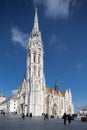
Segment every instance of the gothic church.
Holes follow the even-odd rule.
[[[21,85],[19,86],[17,95],[18,99],[18,103],[17,112],[18,114],[25,113],[25,115],[31,113],[32,113],[33,116],[41,116],[43,112],[44,113],[48,113],[49,116],[53,115],[54,116],[61,116],[65,113],[64,112],[72,114],[74,113],[74,107],[72,101],[72,95],[70,89],[62,92],[58,90],[57,86],[56,84],[54,89],[52,89],[47,87],[45,82],[44,69],[44,62],[43,58],[44,56],[43,45],[42,41],[41,32],[39,31],[38,16],[37,8],[36,7],[35,12],[34,23],[33,28],[28,41],[27,48],[27,57],[26,74],[26,78],[24,78]]]

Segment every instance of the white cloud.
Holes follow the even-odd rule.
[[[55,45],[58,41],[59,44],[61,41],[62,40],[58,37],[57,39],[57,37],[54,33],[51,38],[51,43],[55,43]]]
[[[82,63],[78,63],[76,66],[76,70],[77,68],[78,70],[83,68],[83,64]]]
[[[58,17],[65,18],[67,18],[70,14],[70,12],[74,9],[72,8],[76,6],[82,1],[80,0],[33,0],[35,5],[39,4],[37,5],[43,5],[44,9],[45,7],[45,12],[46,16],[51,17],[49,18],[54,18],[54,19]]]
[[[28,37],[29,35],[23,32],[16,27],[12,27],[11,30],[11,34],[12,40],[15,44],[19,44],[24,48],[25,48],[27,43]]]
[[[12,95],[13,95],[17,94],[18,90],[13,90],[11,91]]]
[[[68,50],[68,47],[60,41],[62,40],[54,34],[53,34],[50,40],[50,43],[52,47],[54,47],[59,50],[64,50],[64,51]]]

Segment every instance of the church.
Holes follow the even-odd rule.
[[[58,86],[56,83],[54,89],[50,88],[47,87],[45,82],[44,65],[44,55],[43,44],[42,40],[41,33],[39,30],[38,16],[38,12],[36,7],[35,9],[34,24],[30,36],[28,40],[27,49],[27,59],[26,72],[26,76],[23,80],[21,84],[18,89],[17,98],[18,105],[17,110],[17,114],[19,114],[23,113],[26,115],[32,113],[33,116],[42,116],[42,113],[48,113],[49,116],[53,116],[57,117],[57,116],[61,117],[64,113],[65,112],[68,114],[73,114],[74,112],[74,106],[72,102],[72,94],[70,89],[63,91],[62,92],[58,90]]]

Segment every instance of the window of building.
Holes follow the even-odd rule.
[[[63,99],[61,99],[61,108],[63,111]]]
[[[38,64],[40,64],[40,53],[38,56]]]
[[[35,53],[33,55],[33,62],[35,63],[36,60]]]
[[[34,65],[34,75],[36,75],[36,67]]]
[[[38,73],[38,77],[40,77],[40,69],[39,67]]]

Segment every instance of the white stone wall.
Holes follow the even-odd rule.
[[[66,90],[65,96],[62,96],[60,91],[59,94],[54,94],[50,93],[46,94],[45,99],[46,100],[48,100],[46,101],[45,102],[45,113],[48,113],[50,115],[48,116],[54,115],[56,117],[57,116],[62,117],[65,112],[68,114],[73,114],[74,112],[74,108],[71,98],[72,100],[71,95],[72,94],[68,94],[70,93]],[[49,97],[50,98],[46,99],[47,97],[48,95]]]
[[[26,102],[27,97],[26,99],[26,94],[28,96],[27,90],[26,87],[26,79],[24,78],[22,82],[21,87],[20,85],[18,90],[17,97],[17,114],[25,113],[24,114],[26,115],[27,114],[27,110],[25,109],[27,109],[27,105],[28,99]]]
[[[8,113],[13,113],[17,112],[17,100],[13,99],[11,99],[7,102],[8,104],[8,111],[7,109]]]
[[[0,111],[2,111],[6,113],[8,112],[7,109],[7,102],[3,102],[5,103],[0,104]]]

